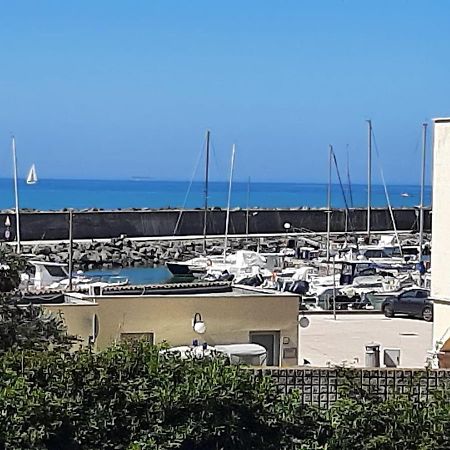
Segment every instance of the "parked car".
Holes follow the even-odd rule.
[[[388,295],[382,304],[382,310],[386,317],[393,317],[397,314],[405,314],[407,315],[421,318],[428,322],[433,321],[433,304],[429,297],[430,292],[426,289],[416,288],[412,288],[394,295]]]

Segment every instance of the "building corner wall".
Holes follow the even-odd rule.
[[[431,297],[434,301],[433,346],[433,350],[445,347],[445,342],[449,338],[450,320],[450,117],[441,119],[434,119],[433,170],[433,209],[432,232],[432,247],[431,266],[432,270],[431,291]]]

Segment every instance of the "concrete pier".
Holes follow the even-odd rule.
[[[181,213],[179,210],[117,210],[113,211],[74,211],[73,239],[105,239],[118,237],[124,235],[131,238],[185,236],[198,236],[203,234],[203,210],[186,210]],[[229,235],[245,235],[248,227],[249,234],[258,235],[275,235],[285,233],[284,223],[289,222],[291,226],[290,232],[326,232],[326,209],[256,209],[248,210],[237,209],[230,212]],[[21,227],[21,237],[23,241],[50,240],[68,239],[69,217],[68,211],[54,212],[27,212],[20,213]],[[348,215],[344,209],[334,209],[331,215],[331,232],[365,232],[367,227],[366,223],[367,217],[365,208],[351,209]],[[412,231],[418,229],[418,209],[412,208],[393,209],[398,231]],[[207,215],[207,234],[213,236],[224,235],[226,211],[214,207]],[[371,216],[371,229],[375,232],[393,230],[392,223],[388,208],[373,208]],[[10,239],[15,240],[15,217],[13,212],[0,214],[0,238],[5,236],[5,223],[7,215],[10,220]],[[431,211],[425,210],[425,232],[431,229]]]

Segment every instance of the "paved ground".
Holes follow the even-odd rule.
[[[387,319],[382,315],[338,315],[336,322],[331,315],[308,315],[311,324],[306,328],[299,328],[301,358],[305,358],[314,366],[323,366],[340,364],[344,361],[349,365],[360,367],[365,366],[365,343],[376,342],[382,345],[380,359],[383,367],[383,348],[401,348],[400,367],[423,367],[426,361],[427,351],[431,349],[432,337],[432,324],[421,320],[406,318]]]

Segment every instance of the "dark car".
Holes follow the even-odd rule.
[[[386,317],[393,317],[397,314],[405,314],[407,315],[421,318],[428,322],[433,321],[433,304],[429,297],[430,292],[428,290],[419,288],[412,288],[396,295],[390,295],[382,302],[382,310]]]

